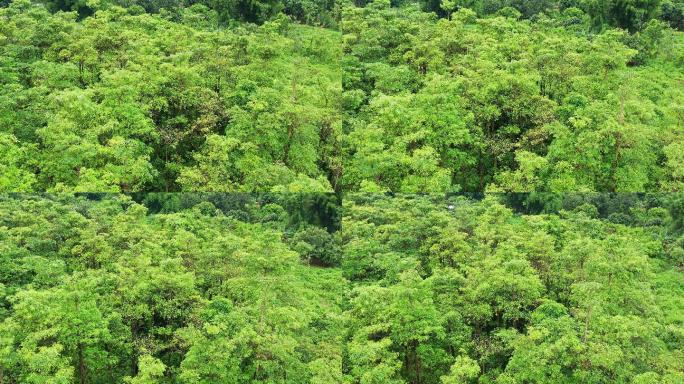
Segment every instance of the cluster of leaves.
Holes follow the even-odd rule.
[[[591,28],[591,17],[575,7],[551,16],[541,15],[533,20],[518,20],[519,13],[505,13],[480,19],[471,9],[460,8],[444,20],[413,6],[391,7],[387,1],[377,0],[364,7],[346,8],[342,17],[343,43],[343,157],[344,161],[343,190],[374,192],[390,191],[406,193],[468,191],[633,192],[683,189],[684,117],[682,110],[684,71],[684,35],[653,19],[637,33],[608,28],[598,33]]]
[[[480,201],[460,196],[447,199],[411,196],[352,195],[345,199],[342,235],[344,242],[343,272],[353,285],[346,315],[349,328],[342,367],[349,383],[419,383],[423,384],[488,383],[680,383],[684,380],[684,295],[681,222],[682,196],[650,197],[595,195],[561,197],[564,206],[576,206],[572,211],[562,209],[553,213],[522,215],[501,204],[512,195],[492,195]],[[618,224],[598,217],[608,212],[627,209],[632,225]],[[518,196],[518,201],[529,200],[529,196]]]
[[[665,21],[669,23],[673,28],[684,31],[684,1],[680,0],[665,0],[662,5],[662,11],[661,18]]]
[[[293,237],[286,234],[292,226],[284,207],[273,202],[274,198],[224,195],[224,204],[243,207],[226,214],[206,199],[192,207],[172,213],[154,213],[124,195],[54,196],[0,197],[0,376],[3,382],[44,384],[91,383],[151,384],[156,383],[337,383],[341,373],[343,325],[340,306],[347,285],[338,269],[309,268],[294,249],[306,243],[313,226],[300,224]]]
[[[112,8],[77,22],[75,12],[50,14],[44,7],[19,0],[0,11],[0,191],[172,191],[176,190],[211,191],[293,191],[326,192],[335,189],[340,172],[337,137],[341,127],[339,108],[340,99],[339,34],[335,31],[295,24],[283,16],[258,27],[246,24],[230,29],[216,29],[216,13],[199,4],[182,10],[180,22],[172,22],[153,14],[133,15],[132,9]]]

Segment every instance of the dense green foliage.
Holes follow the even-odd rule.
[[[682,196],[654,196],[646,199],[636,196],[582,195],[550,196],[562,210],[551,213],[520,215],[491,197],[479,202],[465,198],[385,197],[374,195],[356,195],[345,198],[343,272],[354,286],[347,312],[348,326],[344,368],[350,383],[443,383],[541,383],[682,383],[684,379],[684,288],[683,229],[681,221]],[[530,196],[503,195],[503,200],[526,201]],[[524,204],[510,203],[514,209],[525,209]],[[629,225],[615,223],[629,219]]]
[[[684,5],[676,0],[548,1],[448,1],[432,4],[387,1],[325,6],[340,9],[340,30],[303,25],[308,17],[286,9],[292,4],[196,4],[171,7],[149,15],[134,4],[99,4],[90,15],[55,10],[74,9],[75,5],[46,5],[16,0],[0,10],[0,191],[97,191],[338,192],[347,191],[420,193],[425,192],[488,191],[615,192],[680,191],[684,186],[684,87],[684,34],[673,29],[682,27]],[[321,16],[312,5],[295,5]],[[255,8],[243,16],[235,8]]]
[[[0,197],[0,376],[4,383],[122,383],[171,384],[228,383],[399,384],[508,383],[681,383],[684,377],[684,195],[491,195],[487,198],[414,196],[346,195],[341,214],[335,195],[155,194],[124,195],[88,194],[84,195],[21,195]]]
[[[539,15],[535,20],[519,20],[517,10],[481,19],[471,9],[459,9],[444,20],[410,6],[395,8],[385,1],[378,0],[362,8],[347,8],[342,19],[343,38],[344,190],[414,192],[482,191],[486,189],[504,191],[636,191],[681,190],[684,146],[684,115],[681,108],[684,97],[684,35],[652,19],[637,33],[607,28],[595,33],[589,16],[574,7],[552,16]]]
[[[301,198],[307,204],[320,206],[326,196],[246,196],[242,195],[149,197],[148,205],[178,212],[156,213],[122,195],[94,195],[89,198],[62,196],[0,197],[0,379],[4,383],[64,384],[69,383],[336,383],[341,374],[342,319],[340,307],[346,284],[338,270],[310,267],[294,249],[316,249],[316,244],[307,243],[319,210],[304,218],[287,208],[293,198]],[[334,236],[322,229],[313,233],[335,244]],[[202,201],[185,209],[192,200]]]
[[[672,27],[680,30],[684,30],[684,1],[680,0],[667,0],[663,2],[662,9],[662,19],[668,22]]]
[[[216,14],[200,4],[182,10],[180,24],[151,14],[134,15],[120,8],[102,11],[78,23],[75,12],[51,14],[42,7],[19,0],[0,10],[0,191],[170,191],[183,189],[197,191],[333,191],[340,174],[337,137],[341,126],[339,107],[340,83],[338,32],[295,24],[282,16],[259,27],[246,24],[232,29],[216,29]]]
[[[464,8],[472,9],[480,15],[490,15],[494,14],[509,15],[517,15],[529,18],[537,17],[543,14],[552,15],[567,12],[575,13],[582,10],[592,21],[592,26],[598,29],[602,29],[608,26],[623,28],[633,32],[644,28],[650,20],[658,18],[670,22],[673,27],[682,29],[681,20],[683,3],[679,0],[517,0],[421,0],[424,9],[434,12],[442,16],[448,16],[451,12]]]
[[[0,384],[684,384],[684,145],[684,0],[0,0]]]
[[[76,11],[80,19],[90,16],[98,11],[110,9],[117,6],[127,8],[136,13],[158,13],[167,19],[181,22],[185,9],[199,6],[210,9],[215,17],[214,22],[224,26],[238,22],[263,23],[283,12],[302,23],[332,27],[337,24],[339,17],[339,4],[334,0],[195,0],[187,2],[179,0],[39,0],[38,2],[45,5],[52,12],[63,11]]]

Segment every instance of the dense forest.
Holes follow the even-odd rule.
[[[684,384],[684,0],[0,0],[0,384]]]
[[[46,1],[15,0],[0,9],[0,191],[76,192],[204,191],[227,192],[404,192],[625,192],[680,191],[684,185],[684,86],[684,2],[650,0],[572,1],[480,0],[337,2],[298,0],[178,2],[174,0]]]
[[[339,225],[338,210],[334,195],[221,195],[213,196],[185,195],[137,196],[142,203],[137,203],[126,195],[19,195],[0,199],[0,380],[4,383],[62,384],[71,383],[334,383],[341,374],[342,315],[340,307],[346,287],[340,270],[324,267],[338,263],[341,252],[327,225],[334,231]]]
[[[549,195],[533,204],[529,195],[449,196],[346,195],[342,208],[334,195],[230,194],[87,194],[83,195],[17,195],[1,197],[0,208],[0,377],[6,383],[317,383],[423,383],[682,383],[684,372],[684,195]]]
[[[389,2],[378,0],[361,7],[345,9],[342,20],[343,37],[344,183],[345,189],[372,192],[392,191],[405,193],[474,191],[625,192],[682,190],[684,139],[684,35],[667,23],[656,18],[658,1],[584,1],[580,9],[563,0],[563,6],[542,1],[446,1],[422,5],[433,12],[424,12],[415,3],[395,8]]]
[[[345,378],[349,383],[443,383],[508,383],[684,383],[684,265],[682,195],[641,196],[625,195],[551,195],[535,208],[525,203],[531,195],[491,195],[481,200],[458,196],[449,199],[411,196],[386,197],[373,194],[348,196],[344,203],[342,239],[344,244],[343,274],[352,284],[346,309],[347,331],[344,366]]]
[[[200,3],[178,11],[179,21],[114,6],[79,21],[77,12],[50,13],[44,6],[18,0],[0,11],[0,191],[77,191],[81,192],[130,191],[289,191],[332,192],[341,174],[339,151],[341,73],[339,65],[339,32],[300,24],[282,14],[261,25],[245,24],[223,29],[216,12]]]

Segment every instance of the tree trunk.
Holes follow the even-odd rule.
[[[137,326],[135,320],[131,320],[131,327],[130,325],[132,339],[134,344],[133,348],[131,352],[131,363],[130,368],[131,372],[131,376],[136,376],[138,372],[137,352],[135,344],[137,337]]]
[[[82,343],[78,343],[78,362],[79,380],[80,384],[86,384],[86,379],[87,371],[84,359],[84,355],[83,353],[84,347]]]
[[[583,343],[586,343],[588,336],[588,335],[590,324],[592,313],[592,308],[589,308],[589,310],[587,316],[585,320],[585,325],[582,340]]]

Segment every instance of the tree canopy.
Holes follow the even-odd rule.
[[[423,193],[494,191],[509,192],[545,191],[550,192],[644,192],[681,190],[682,101],[684,97],[680,84],[684,78],[684,36],[655,18],[646,21],[634,32],[610,27],[622,25],[606,22],[599,31],[592,27],[592,15],[577,8],[557,9],[522,21],[516,10],[483,15],[456,3],[449,6],[449,18],[441,18],[408,5],[396,7],[379,0],[362,7],[346,8],[342,19],[343,43],[343,109],[344,191]]]
[[[684,384],[684,0],[0,0],[0,384]]]
[[[19,0],[0,10],[0,167],[3,171],[0,187],[3,191],[70,191],[95,192],[144,191],[181,191],[249,192],[253,191],[330,192],[337,187],[341,167],[338,155],[340,75],[337,31],[300,25],[281,15],[259,26],[243,24],[231,29],[218,28],[216,12],[200,4],[181,10],[179,23],[157,15],[135,14],[132,9],[110,8],[78,22],[76,12],[49,13],[44,7]]]
[[[319,229],[328,249],[339,241],[333,234],[313,224],[322,213],[312,209],[308,217],[289,208],[291,196],[263,195],[180,196],[164,201],[157,196],[146,196],[149,208],[123,195],[25,195],[0,198],[0,375],[5,383],[287,383],[296,382],[333,383],[341,374],[341,346],[343,330],[340,306],[346,287],[340,270],[315,266],[294,249],[305,247],[316,250],[319,244],[300,234]],[[305,199],[311,206],[324,202],[334,214],[334,196],[317,195]],[[153,213],[161,207],[170,213]],[[331,260],[322,258],[323,267]]]
[[[683,352],[684,308],[684,231],[681,195],[569,194],[565,195],[387,196],[372,194],[347,195],[341,208],[335,195],[154,193],[150,194],[17,195],[0,197],[0,377],[8,383],[296,383],[341,384],[389,383],[404,384],[503,383],[680,383],[684,378]]]
[[[681,191],[684,181],[682,173],[684,49],[682,6],[673,0],[555,1],[448,1],[429,3],[375,1],[324,5],[338,14],[333,24],[309,21],[319,6],[289,3],[234,2],[150,5],[147,13],[137,4],[101,2],[71,4],[15,0],[0,8],[0,170],[0,191],[105,192],[203,191],[208,192],[389,192],[412,193],[478,192],[626,192]]]
[[[344,371],[350,383],[644,383],[680,383],[684,378],[682,358],[682,261],[680,254],[681,227],[673,221],[681,208],[681,196],[663,195],[646,198],[630,195],[550,195],[544,200],[556,202],[531,214],[523,213],[530,195],[490,195],[485,198],[412,196],[385,197],[371,194],[353,195],[345,199],[342,237],[345,241],[342,271],[351,283]]]

